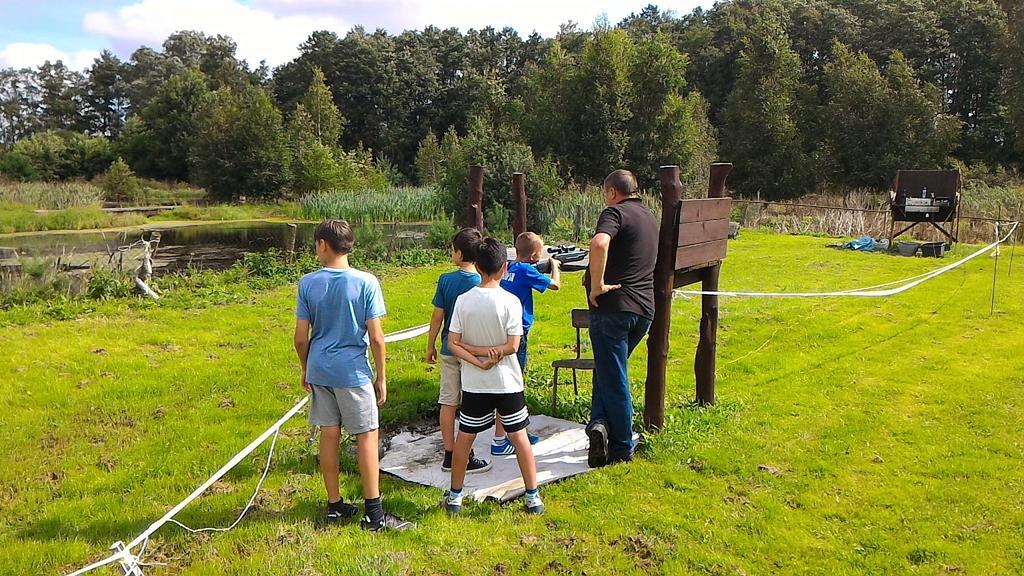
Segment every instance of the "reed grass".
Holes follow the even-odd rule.
[[[402,222],[446,220],[451,218],[445,212],[436,191],[430,188],[402,187],[394,187],[381,190],[370,190],[306,195],[300,201],[305,218],[316,220],[331,218],[344,218],[352,222]]]
[[[97,205],[103,201],[104,195],[103,190],[96,185],[86,182],[75,181],[63,182],[28,182],[0,181],[0,203],[5,203],[26,205],[42,209],[61,210],[69,208]]]

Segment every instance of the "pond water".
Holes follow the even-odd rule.
[[[293,233],[295,250],[312,249],[315,223],[297,223],[294,230],[285,222],[243,221],[239,222],[169,225],[151,224],[131,230],[114,232],[46,232],[22,235],[0,235],[0,246],[14,248],[22,260],[30,258],[61,258],[62,262],[75,266],[105,265],[111,262],[115,265],[122,256],[116,253],[118,247],[130,244],[144,237],[148,240],[153,232],[160,232],[160,241],[154,264],[154,274],[164,274],[192,267],[217,270],[229,267],[249,252],[263,252],[272,248],[284,251],[291,247]],[[362,240],[409,246],[424,245],[428,224],[418,223],[360,225],[357,229],[357,247]],[[140,251],[136,249],[125,253],[122,267],[126,270],[136,267]]]

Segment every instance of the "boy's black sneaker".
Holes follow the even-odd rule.
[[[606,426],[603,421],[598,420],[592,423],[586,428],[586,432],[589,439],[588,464],[589,468],[595,468],[605,466],[608,462],[608,434]]]
[[[326,514],[326,518],[327,522],[335,522],[344,519],[350,518],[356,515],[360,508],[352,504],[341,501],[333,503],[328,503]]]
[[[476,457],[474,451],[471,451],[470,454],[466,472],[468,474],[485,472],[491,469],[491,465],[488,461],[480,459]],[[451,471],[452,457],[450,452],[446,452],[441,467],[443,471],[447,472]]]
[[[415,527],[415,523],[404,520],[386,511],[381,519],[374,523],[368,516],[364,516],[360,524],[361,528],[372,532],[378,532],[390,530],[399,531],[410,529]]]

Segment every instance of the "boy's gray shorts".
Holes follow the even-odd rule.
[[[378,429],[378,409],[375,392],[372,385],[350,388],[328,387],[311,384],[312,392],[312,400],[308,418],[311,425],[326,427],[341,425],[351,436]]]

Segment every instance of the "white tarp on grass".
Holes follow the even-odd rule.
[[[584,425],[544,415],[531,415],[529,431],[542,439],[533,447],[537,465],[538,484],[543,485],[588,471],[587,458],[588,441]],[[380,464],[381,470],[407,481],[444,490],[450,486],[450,472],[441,471],[443,448],[440,431],[425,436],[406,431],[392,438],[390,447]],[[491,461],[492,467],[487,473],[467,474],[465,485],[467,496],[478,501],[490,499],[504,502],[522,495],[525,490],[515,455],[505,456],[490,456],[489,447],[494,428],[478,435],[473,446],[477,456]]]

